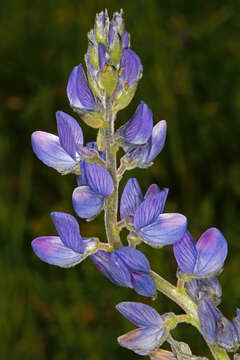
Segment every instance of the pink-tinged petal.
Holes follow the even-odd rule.
[[[91,189],[93,191],[97,194],[100,194],[105,197],[109,197],[112,193],[114,188],[113,181],[111,176],[107,170],[100,166],[95,164],[91,164],[86,162],[84,162],[83,167],[84,165],[84,169],[86,180],[87,178],[87,183]]]
[[[187,218],[183,215],[174,213],[170,214],[161,214],[156,221],[147,226],[140,229],[139,234],[143,241],[152,246],[158,248],[167,245],[173,244],[182,239],[187,228]]]
[[[197,258],[197,253],[195,240],[194,240],[189,231],[186,231],[183,238],[181,240],[174,244],[173,251],[174,249],[174,255],[180,269],[186,273],[188,274],[192,274],[193,273]]]
[[[146,143],[152,134],[153,124],[153,115],[151,110],[145,102],[141,101],[131,119],[124,125],[119,129],[119,132],[122,137],[124,142],[128,144],[135,145],[141,145]]]
[[[126,348],[131,350],[140,355],[147,355],[154,350],[160,346],[162,337],[164,333],[164,328],[160,328],[157,326],[151,326],[147,327],[144,327],[131,331],[128,333],[117,338],[120,345]]]
[[[58,137],[52,134],[45,132],[39,131],[35,131],[32,135],[31,139],[32,145],[33,150],[36,155],[42,162],[48,166],[52,167],[60,172],[65,172],[65,170],[73,168],[77,164],[75,160],[64,150],[60,144]]]
[[[88,85],[86,77],[83,69],[82,64],[79,65],[74,67],[68,81],[67,90],[67,94],[70,104],[73,108],[73,109],[77,110],[81,113],[82,112],[88,111],[95,110],[95,102],[94,97]]]
[[[74,209],[79,217],[82,218],[91,218],[95,216],[100,212],[102,208],[104,203],[104,199],[102,195],[98,194],[93,191],[87,186],[80,186],[75,189],[72,196],[72,200]]]
[[[148,163],[149,163],[154,160],[155,157],[160,153],[163,148],[165,144],[167,129],[167,124],[165,120],[162,120],[156,124],[153,128],[151,142],[151,147],[150,151],[148,155]]]
[[[77,253],[64,245],[60,238],[55,236],[46,236],[44,237],[39,237],[33,240],[31,244],[34,251],[37,256],[43,261],[50,264],[55,265],[62,267],[70,267],[75,265],[81,261],[85,258],[84,254]]]
[[[133,50],[129,49],[124,49],[123,52],[121,60],[120,66],[123,70],[121,74],[121,77],[125,83],[126,81],[130,87],[130,85],[139,80],[142,74],[142,66],[141,61],[139,57]]]
[[[56,114],[57,125],[59,138],[60,143],[63,148],[73,159],[77,160],[76,155],[77,157],[78,147],[83,145],[83,137],[82,130],[77,121],[71,116],[67,114],[62,111],[57,111]]]
[[[138,181],[134,178],[130,178],[126,184],[122,194],[120,205],[120,211],[121,219],[122,219],[129,215],[134,214],[137,208],[141,203],[143,201],[143,197]]]
[[[60,238],[65,246],[66,246],[79,253],[83,253],[84,251],[84,247],[83,240],[80,234],[79,224],[73,216],[69,214],[61,212],[52,212],[51,215],[53,221]]]
[[[120,302],[116,307],[119,312],[136,326],[139,327],[151,326],[152,325],[161,326],[163,323],[162,319],[158,312],[155,309],[148,305],[142,303],[134,302]]]
[[[157,194],[161,191],[158,185],[156,184],[151,184],[148,189],[146,193],[145,194],[144,198],[146,199],[146,198]]]
[[[117,263],[119,258],[120,258],[131,272],[144,272],[149,273],[150,271],[150,265],[148,260],[142,252],[134,248],[127,246],[125,246],[121,248],[116,250],[112,253],[112,259],[113,257]]]
[[[203,233],[199,239],[196,245],[196,249],[198,253],[197,261],[195,267],[194,272],[198,275],[207,275],[215,272],[221,269],[227,256],[228,248],[227,242],[222,233],[216,228],[210,228]]]
[[[148,196],[141,204],[137,209],[134,218],[134,225],[136,230],[140,230],[140,229],[149,225],[156,221],[158,217],[162,212],[165,204],[167,192],[164,190],[160,192],[153,196]]]
[[[151,297],[155,297],[156,293],[156,286],[154,281],[150,275],[145,273],[137,272],[132,272],[131,275],[131,279],[134,290],[139,294],[143,296]]]

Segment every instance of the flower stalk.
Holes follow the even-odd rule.
[[[117,166],[116,151],[112,151],[112,147],[114,142],[114,118],[112,109],[113,107],[113,101],[112,97],[106,94],[105,107],[105,121],[109,124],[105,131],[106,157],[107,169],[111,175],[113,180],[114,188],[112,195],[105,200],[105,224],[106,234],[108,242],[114,249],[119,249],[122,245],[121,240],[118,232],[114,231],[117,223],[118,203],[118,187],[119,183],[117,175]]]

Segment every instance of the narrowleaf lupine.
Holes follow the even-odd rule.
[[[100,250],[98,251],[90,257],[97,269],[105,275],[111,281],[119,286],[132,288],[139,294],[145,296],[154,297],[156,294],[156,287],[152,278],[150,275],[150,265],[147,259],[143,254],[143,253],[136,249],[131,247],[123,247],[117,250],[116,250],[111,253]]]
[[[83,239],[81,235],[78,223],[72,215],[61,212],[52,212],[51,216],[59,236],[44,236],[36,238],[32,242],[32,247],[35,253],[41,260],[50,264],[62,267],[70,267],[79,263],[83,260],[90,254],[98,250],[98,240],[94,238]]]
[[[102,167],[96,164],[91,164],[83,161],[80,163],[81,171],[81,177],[78,177],[78,182],[79,186],[75,189],[72,196],[72,200],[74,209],[80,218],[91,218],[95,216],[102,210],[104,203],[104,199],[112,194],[114,187],[112,178],[108,171]]]
[[[131,302],[122,302],[116,306],[118,311],[135,325],[139,328],[119,337],[118,336],[118,341],[120,345],[129,349],[140,355],[147,355],[149,354],[161,345],[163,337],[165,331],[164,324],[163,320],[156,310],[149,306],[141,303]]]
[[[226,240],[221,232],[216,228],[210,228],[204,232],[196,243],[188,230],[182,239],[174,245],[174,255],[180,269],[185,273],[191,275],[195,277],[201,277],[212,276],[218,273],[222,267],[227,256],[228,248]]]
[[[126,218],[133,217],[133,225],[137,234],[141,237],[142,241],[153,247],[157,247],[157,248],[177,242],[183,237],[187,227],[187,220],[184,215],[173,213],[167,213],[163,214],[165,204],[168,192],[168,189],[160,190],[157,185],[154,184],[150,186],[144,198],[143,197],[140,187],[136,179],[132,178],[128,180],[123,192],[120,205],[120,213],[122,219]]]
[[[59,236],[43,236],[32,240],[32,247],[37,256],[45,262],[61,267],[70,267],[76,265],[88,256],[98,270],[116,285],[133,289],[140,295],[156,299],[156,290],[161,291],[184,310],[183,314],[166,313],[161,316],[154,309],[147,305],[133,302],[121,302],[116,308],[135,325],[136,329],[118,338],[120,345],[131,350],[140,355],[148,355],[151,360],[206,360],[193,355],[189,346],[185,343],[173,340],[171,332],[179,323],[188,323],[200,330],[216,360],[229,360],[226,351],[234,351],[238,348],[240,337],[240,309],[231,323],[215,305],[219,304],[222,293],[221,285],[216,277],[224,264],[228,249],[226,240],[218,229],[211,228],[204,232],[196,244],[188,230],[186,216],[175,213],[163,213],[168,193],[168,188],[161,189],[155,184],[150,186],[144,196],[136,178],[131,178],[127,181],[121,197],[120,208],[120,220],[118,220],[118,187],[125,171],[137,167],[143,168],[148,167],[165,146],[167,126],[165,119],[153,126],[153,113],[144,100],[140,102],[135,112],[128,122],[115,131],[115,123],[117,112],[127,106],[133,97],[143,70],[140,58],[130,47],[130,35],[125,29],[122,11],[114,13],[111,21],[106,10],[96,15],[94,27],[88,34],[88,47],[85,57],[87,72],[86,77],[82,64],[75,66],[70,75],[67,86],[67,96],[71,106],[89,126],[98,129],[97,137],[84,147],[82,129],[74,118],[60,110],[56,113],[58,136],[44,132],[37,131],[32,134],[32,143],[33,151],[42,162],[63,174],[72,173],[77,175],[77,185],[72,195],[73,207],[80,218],[91,220],[103,209],[105,213],[104,220],[107,243],[99,242],[98,238],[82,238],[78,223],[72,215],[61,212],[50,213]],[[178,281],[176,286],[170,283],[150,268],[150,263],[143,253],[135,248],[143,242],[155,248],[173,244],[175,257],[179,268],[177,272]],[[117,153],[121,146],[126,154],[121,158],[119,169]],[[166,341],[170,345],[172,352],[158,348]],[[125,239],[121,232],[125,227],[129,232]],[[124,245],[128,241],[129,246]]]

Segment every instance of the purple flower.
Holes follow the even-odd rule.
[[[117,134],[117,138],[126,145],[129,147],[125,147],[126,151],[132,145],[141,145],[145,144],[152,135],[153,123],[153,115],[151,110],[145,102],[141,101],[136,110],[132,118],[124,125],[118,129]]]
[[[141,61],[138,55],[132,50],[128,48],[127,48],[123,50],[123,52],[120,63],[120,69],[122,69],[120,73],[120,80],[123,84],[125,88],[127,88],[132,85],[140,79],[142,75],[142,66]]]
[[[224,263],[225,259],[227,255],[228,248],[226,240],[220,231],[216,228],[210,228],[202,234],[197,243],[195,241],[188,230],[183,237],[179,242],[174,245],[174,254],[179,267],[182,271],[190,275],[196,276],[202,276],[202,277],[216,274],[222,267]]]
[[[83,68],[82,64],[78,64],[80,65],[74,67],[68,81],[67,90],[67,94],[70,104],[73,109],[81,114],[97,110],[97,108],[94,96],[89,88],[88,84]]]
[[[144,199],[138,183],[136,179],[132,178],[128,180],[123,192],[120,205],[120,210],[121,218],[129,218],[133,217],[133,225],[136,231],[145,243],[157,248],[177,242],[183,237],[187,226],[187,219],[182,214],[170,213],[163,214],[165,204],[168,192],[168,188],[164,188],[161,192],[158,186],[154,184],[149,187]]]
[[[48,166],[52,167],[61,173],[66,174],[72,172],[79,172],[79,163],[80,159],[85,157],[86,155],[91,157],[93,155],[93,151],[84,149],[83,144],[83,137],[82,130],[77,121],[69,115],[61,111],[57,111],[56,114],[58,136],[45,132],[39,131],[35,131],[32,135],[31,139],[33,151],[42,162]]]
[[[147,129],[146,134],[143,145],[139,146],[133,146],[135,145],[125,147],[124,149],[126,153],[122,161],[127,163],[128,167],[138,167],[143,168],[147,167],[151,165],[151,163],[164,147],[166,138],[167,124],[165,120],[160,121],[152,128],[152,121],[150,120],[148,124],[146,123],[145,125]],[[137,129],[137,124],[139,127],[139,136],[141,135],[143,139],[143,135],[142,130],[136,120],[141,120],[140,117],[135,120],[136,124],[135,125],[135,129]],[[150,119],[150,111],[148,114],[148,119]],[[145,117],[145,123],[147,120]]]
[[[72,215],[61,212],[52,212],[51,216],[59,236],[45,236],[36,238],[32,242],[32,247],[35,253],[41,260],[50,264],[62,267],[70,267],[79,263],[87,257],[91,253],[97,250],[98,240],[94,238],[83,239],[80,234],[80,231],[78,223]]]
[[[150,265],[147,259],[140,251],[130,247],[123,247],[111,253],[109,253],[102,250],[98,251],[90,257],[97,269],[105,275],[108,279],[114,283],[119,286],[132,288],[140,295],[153,297],[156,293],[156,289],[155,284],[150,274]]]
[[[219,346],[229,351],[235,351],[238,346],[239,338],[235,327],[214,305],[209,298],[205,296],[198,301],[198,313],[201,325],[202,334],[206,340],[212,344],[215,343]]]
[[[222,294],[222,290],[221,285],[217,278],[215,277],[211,277],[213,278],[202,278],[198,279],[194,278],[190,280],[185,282],[185,288],[186,292],[191,299],[195,302],[196,302],[204,295],[205,295],[216,305],[220,304]]]
[[[114,187],[112,178],[108,171],[102,167],[98,165],[88,163],[84,161],[80,162],[81,169],[81,177],[78,181],[79,185],[74,191],[72,196],[73,206],[76,212],[80,218],[91,218],[95,216],[102,210],[104,203],[104,199],[112,194]]]
[[[141,303],[131,302],[122,302],[116,306],[118,311],[135,325],[138,327],[138,328],[117,338],[120,345],[131,350],[140,355],[147,355],[161,345],[163,341],[163,336],[165,331],[164,326],[163,320],[156,310],[149,306]]]

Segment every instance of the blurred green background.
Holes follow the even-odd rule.
[[[37,236],[56,234],[49,213],[54,210],[72,212],[71,194],[75,184],[75,176],[60,176],[52,169],[46,167],[36,158],[31,149],[30,136],[35,129],[56,133],[55,110],[63,110],[72,114],[66,96],[67,79],[73,67],[82,61],[87,47],[86,34],[93,25],[95,13],[107,7],[110,13],[124,8],[127,28],[131,34],[131,46],[140,56],[145,69],[135,97],[130,106],[119,113],[119,123],[128,120],[142,98],[152,108],[155,122],[165,118],[169,126],[166,147],[150,169],[132,171],[123,178],[124,185],[128,176],[138,177],[144,191],[153,182],[171,188],[165,211],[179,211],[188,217],[190,230],[197,239],[207,227],[218,226],[229,242],[229,252],[224,273],[219,276],[224,289],[222,309],[227,317],[232,318],[240,301],[239,263],[240,255],[239,235],[240,231],[239,211],[240,206],[240,42],[239,1],[213,1],[105,0],[84,1],[66,0],[3,0],[1,4],[0,27],[1,58],[0,157],[1,170],[0,185],[1,190],[0,203],[1,260],[0,265],[0,359],[49,360],[101,360],[138,359],[137,355],[118,346],[116,337],[133,328],[114,308],[119,301],[133,300],[152,304],[151,300],[138,296],[131,290],[116,287],[94,269],[89,260],[74,268],[66,270],[42,263],[31,250],[30,241]],[[152,268],[175,283],[176,266],[171,247],[157,250],[142,246],[141,249],[151,258]],[[176,338],[189,341],[196,355],[206,354],[205,344],[195,330],[187,326],[180,326],[175,332]],[[101,215],[93,224],[80,221],[82,234],[104,237]],[[180,312],[179,308],[160,294],[153,305],[161,313],[168,311]],[[97,133],[82,123],[86,140],[93,140]]]

